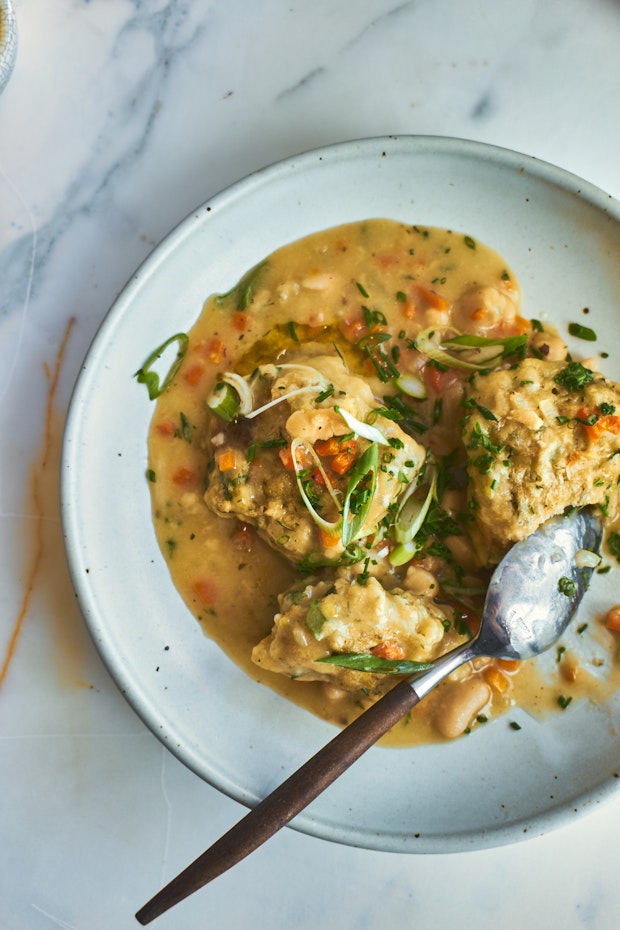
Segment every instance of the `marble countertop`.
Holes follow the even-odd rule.
[[[349,139],[390,134],[446,135],[493,143],[558,164],[620,198],[620,4],[615,0],[318,0],[203,0],[16,0],[19,42],[15,71],[0,97],[0,645],[0,930],[122,930],[137,926],[133,913],[164,883],[242,816],[245,809],[193,775],[147,730],[118,692],[84,629],[65,567],[57,495],[61,430],[73,386],[90,341],[124,283],[162,237],[196,206],[249,172],[303,150]],[[617,926],[620,898],[617,876],[620,798],[545,836],[495,850],[423,856],[384,853],[332,844],[289,829],[154,924],[165,930],[337,927],[341,930],[418,927],[505,930],[528,926],[611,930]]]

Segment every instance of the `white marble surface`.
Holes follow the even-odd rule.
[[[20,42],[15,72],[0,98],[0,663],[10,652],[12,634],[23,620],[0,690],[0,930],[123,930],[137,925],[132,914],[154,891],[239,818],[245,810],[193,776],[147,731],[116,690],[83,629],[64,566],[56,493],[60,431],[74,381],[91,338],[122,285],[155,244],[196,205],[254,169],[302,150],[345,139],[395,133],[461,136],[505,146],[557,163],[620,198],[620,4],[615,0],[325,0],[195,0],[15,0]],[[337,927],[341,930],[388,927],[481,928],[559,927],[610,930],[618,926],[620,891],[617,875],[620,797],[555,833],[510,847],[458,855],[404,856],[340,847],[286,829],[242,864],[156,922],[164,930]],[[65,352],[57,372],[54,367],[66,335]]]

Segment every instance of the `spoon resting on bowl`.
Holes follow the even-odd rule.
[[[533,534],[512,547],[493,573],[486,596],[480,628],[476,636],[433,662],[428,670],[410,679],[403,680],[343,730],[158,893],[136,913],[137,920],[144,926],[240,861],[283,827],[332,783],[443,679],[461,665],[478,657],[506,659],[529,659],[545,651],[556,642],[568,626],[588,586],[602,538],[602,526],[593,511],[587,509],[552,519]]]

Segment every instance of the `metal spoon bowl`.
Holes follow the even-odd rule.
[[[341,732],[137,912],[136,919],[145,925],[240,861],[296,816],[442,680],[461,665],[477,657],[512,659],[529,659],[545,651],[559,639],[573,617],[589,583],[595,561],[581,555],[585,551],[597,552],[601,544],[602,528],[599,520],[591,510],[581,510],[550,521],[529,537],[513,546],[496,569],[489,584],[479,631],[476,637],[435,661],[430,669],[410,680],[403,680]]]

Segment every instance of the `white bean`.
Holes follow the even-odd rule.
[[[346,692],[331,683],[327,682],[323,684],[324,693],[328,700],[335,701],[340,700],[344,697]]]
[[[559,335],[544,333],[536,333],[531,340],[532,345],[541,353],[547,361],[562,361],[566,358],[568,350],[566,345]]]
[[[462,734],[472,722],[474,718],[483,708],[489,700],[491,691],[487,683],[478,677],[472,677],[460,683],[448,686],[446,693],[437,709],[435,717],[435,723],[439,731],[444,737],[452,739]]]
[[[408,568],[404,581],[405,588],[413,594],[418,595],[424,595],[436,593],[438,589],[437,581],[434,575],[429,571],[416,565],[413,565]]]

